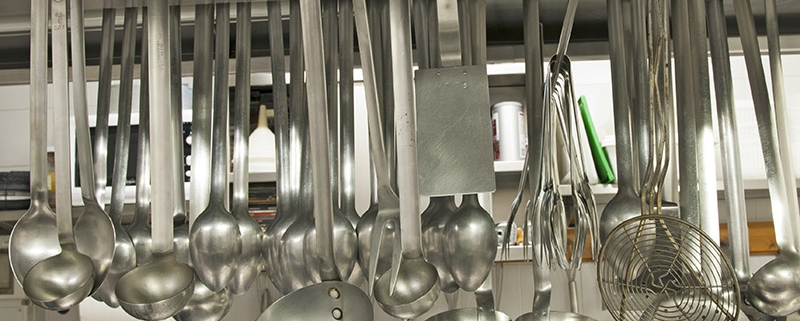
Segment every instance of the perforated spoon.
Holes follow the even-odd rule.
[[[31,202],[28,211],[19,218],[10,234],[8,247],[10,267],[17,282],[22,284],[26,275],[35,264],[47,258],[58,254],[59,242],[57,234],[52,232],[57,229],[56,215],[50,207],[47,194],[47,175],[46,171],[47,157],[47,99],[45,94],[47,90],[47,68],[48,0],[32,0],[31,5],[31,58],[30,77],[31,81],[30,96],[30,190]]]

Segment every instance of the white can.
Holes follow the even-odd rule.
[[[528,142],[525,121],[525,116],[521,103],[513,101],[498,102],[492,106],[492,120],[494,151],[494,156],[495,160],[506,161],[511,161],[524,160]]]

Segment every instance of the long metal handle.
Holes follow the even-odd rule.
[[[647,10],[647,1],[633,1],[631,3],[632,18],[631,20],[632,26],[632,35],[631,44],[632,50],[630,54],[632,60],[633,70],[632,86],[630,86],[632,99],[635,103],[631,106],[632,112],[632,118],[636,119],[633,130],[636,138],[632,140],[636,143],[636,148],[638,155],[638,176],[639,180],[635,182],[636,187],[646,181],[645,180],[649,156],[650,156],[650,129],[649,125],[650,113],[650,86],[649,69],[647,63],[647,24],[646,20]],[[641,189],[641,193],[644,194],[644,189]]]
[[[529,185],[531,193],[538,193],[536,189],[540,180],[540,174],[541,160],[538,156],[542,153],[543,125],[543,62],[541,48],[541,27],[539,22],[540,6],[539,0],[527,0],[523,2],[524,20],[525,66],[525,85],[528,127],[529,146],[527,155],[538,155],[533,157],[528,157],[527,172]]]
[[[95,131],[94,152],[96,188],[96,197],[101,204],[105,202],[104,198],[105,190],[107,183],[107,166],[109,119],[108,121],[110,105],[113,59],[115,18],[116,10],[113,8],[108,8],[103,10],[101,45],[99,68],[97,110],[97,115]]]
[[[627,76],[625,63],[626,59],[622,21],[621,0],[608,0],[607,5],[608,9],[609,49],[611,65],[614,113],[614,122],[617,151],[618,186],[620,190],[633,188],[632,158],[630,124],[630,102],[628,94]]]
[[[305,86],[303,77],[305,66],[304,60],[303,39],[301,28],[299,0],[291,0],[289,17],[290,29],[289,53],[290,59],[290,80],[291,84],[289,98],[289,123],[290,138],[291,142],[289,171],[292,183],[289,191],[293,204],[300,207],[307,206],[299,203],[301,190],[305,192],[310,189],[300,187],[303,173],[302,164],[304,147],[308,115],[306,108]]]
[[[333,228],[332,221],[333,209],[330,180],[330,173],[328,147],[329,138],[328,127],[328,102],[325,93],[326,88],[325,65],[323,51],[324,45],[322,35],[322,22],[319,2],[312,0],[300,0],[303,46],[305,53],[304,59],[306,66],[308,93],[308,104],[318,110],[309,113],[311,156],[313,166],[312,177],[314,188],[314,211],[318,250],[321,254],[320,273],[323,280],[334,280],[340,278],[333,259]]]
[[[354,25],[352,0],[340,0],[339,5],[340,16],[339,21],[339,39],[340,51],[339,55],[340,75],[340,137],[342,142],[340,159],[341,165],[341,207],[343,213],[355,213],[355,191],[356,187],[355,176],[355,159],[354,86],[353,63],[354,65],[353,39]]]
[[[138,14],[138,8],[125,8],[124,31],[122,49],[122,59],[120,79],[118,118],[115,147],[114,164],[114,169],[112,173],[112,195],[111,205],[108,213],[112,220],[119,222],[123,210],[125,198],[125,188],[127,177],[130,140],[133,82],[134,60],[136,41],[136,25]]]
[[[740,283],[746,283],[751,277],[749,262],[749,244],[747,220],[744,191],[741,181],[741,165],[735,113],[733,106],[734,100],[731,70],[726,28],[722,0],[710,0],[708,4],[708,17],[711,58],[714,72],[714,80],[716,95],[720,142],[722,150],[723,170],[725,193],[729,214],[729,242],[731,249],[731,262]]]
[[[87,97],[86,92],[84,23],[83,14],[83,0],[70,0],[70,20],[71,31],[72,75],[73,103],[75,114],[75,125],[76,139],[78,143],[77,153],[78,163],[80,170],[81,192],[84,203],[97,203],[95,186],[94,165],[92,155],[92,145],[89,133]]]
[[[48,17],[47,13],[49,0],[32,0],[31,5],[31,47],[30,80],[31,84],[30,93],[30,144],[30,193],[32,205],[37,206],[48,206],[47,183],[47,95],[42,94],[47,92],[47,77]]]
[[[213,48],[213,27],[214,7],[210,4],[195,5],[194,60],[192,122],[192,146],[190,194],[190,210],[189,221],[191,225],[197,217],[207,206],[209,199],[211,166],[210,161],[212,102],[212,81],[213,59],[210,48]]]
[[[218,3],[216,7],[216,28],[214,72],[215,73],[214,86],[211,150],[211,166],[212,172],[209,204],[216,202],[224,202],[226,191],[228,187],[227,153],[226,149],[228,118],[228,85],[229,55],[230,3]]]
[[[250,110],[250,74],[251,66],[250,59],[251,55],[250,51],[251,29],[250,17],[251,13],[251,3],[237,3],[236,60],[236,68],[234,108],[233,131],[233,151],[233,195],[232,208],[241,208],[237,213],[246,213],[248,204],[248,186],[249,182],[248,171],[249,126]]]
[[[289,212],[289,199],[291,194],[287,193],[290,188],[290,177],[285,170],[290,166],[289,157],[289,139],[288,132],[289,122],[287,89],[285,72],[283,32],[280,1],[267,2],[269,20],[271,64],[273,87],[274,131],[276,138],[276,176],[279,213]]]
[[[133,220],[142,219],[142,224],[147,225],[147,219],[151,209],[151,205],[150,201],[151,197],[150,154],[150,121],[149,98],[149,59],[147,54],[148,40],[147,11],[144,7],[142,14],[143,20],[142,41],[141,39],[142,46],[140,94],[139,117],[138,155],[136,173],[136,215]]]
[[[377,186],[389,186],[389,171],[386,156],[384,142],[380,134],[383,130],[381,120],[381,110],[379,106],[379,101],[375,65],[371,48],[372,40],[369,31],[369,24],[365,0],[354,0],[353,2],[355,17],[355,22],[360,51],[359,51],[364,81],[366,99],[370,145]]]
[[[334,207],[338,208],[340,196],[339,149],[339,124],[340,116],[338,103],[339,99],[339,86],[338,82],[339,60],[339,29],[337,13],[338,5],[336,0],[321,2],[322,18],[322,35],[324,46],[324,53],[323,53],[325,68],[327,102],[329,139],[328,144],[331,190]]]
[[[184,166],[182,108],[182,79],[181,68],[182,52],[181,29],[181,7],[177,5],[169,7],[170,19],[169,17],[170,49],[171,53],[170,60],[170,90],[171,110],[173,113],[173,122],[172,127],[174,131],[172,138],[173,151],[172,158],[173,174],[171,177],[176,196],[173,200],[173,221],[179,226],[184,226],[186,221],[184,182]]]
[[[775,0],[765,0],[766,18],[769,57],[775,113],[779,142],[780,160],[784,166],[784,178],[787,192],[791,195],[795,195],[794,191],[798,190],[793,168],[793,156],[791,145],[793,140],[789,136],[789,130],[788,128],[791,117],[787,114],[787,106],[784,87],[784,82],[780,44],[777,9]],[[788,213],[799,213],[798,203],[790,200]]]
[[[72,227],[72,212],[70,174],[70,164],[69,155],[70,151],[69,126],[70,122],[69,107],[67,49],[67,17],[66,0],[51,0],[52,65],[54,118],[55,146],[56,161],[55,165],[56,175],[56,197],[57,225],[60,244],[74,243]]]
[[[152,121],[149,135],[154,138],[151,142],[151,177],[160,178],[152,180],[152,248],[154,253],[170,253],[173,249],[173,226],[172,222],[173,198],[176,197],[170,177],[174,176],[172,162],[172,142],[170,138],[173,134],[174,115],[170,108],[170,60],[168,15],[168,2],[159,0],[148,0],[148,28],[150,32],[148,40],[148,53],[150,61],[149,71],[150,77],[150,112]]]
[[[754,104],[755,111],[767,174],[774,223],[777,243],[782,253],[797,253],[800,246],[800,238],[795,236],[796,231],[800,229],[800,216],[795,212],[791,212],[791,208],[796,208],[797,197],[788,197],[795,192],[786,190],[784,166],[791,166],[791,164],[784,164],[778,159],[780,152],[775,115],[771,107],[757,40],[755,25],[749,0],[733,0],[743,47]]]
[[[392,0],[389,5],[389,22],[391,32],[392,66],[395,111],[394,116],[396,127],[396,140],[398,160],[398,182],[400,201],[400,224],[403,253],[406,258],[413,258],[422,256],[420,229],[418,171],[416,137],[416,118],[412,69],[412,55],[410,31],[410,9],[409,2],[405,0]]]

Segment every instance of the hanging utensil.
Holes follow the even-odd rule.
[[[436,267],[439,277],[439,282],[441,290],[447,293],[451,293],[458,290],[458,285],[449,270],[444,260],[443,231],[448,221],[458,209],[455,203],[455,197],[451,195],[447,196],[435,196],[430,198],[430,202],[428,207],[421,215],[421,220],[422,224],[421,231],[423,248],[423,252],[427,261]]]
[[[741,181],[741,165],[735,114],[730,61],[722,1],[707,1],[710,48],[716,94],[717,108],[719,123],[719,132],[722,151],[725,196],[729,213],[729,238],[731,262],[738,280],[742,298],[748,297],[747,284],[752,275],[749,264],[749,243],[744,191]],[[775,320],[775,318],[762,313],[753,307],[748,300],[741,300],[740,307],[745,315],[752,321],[759,321]]]
[[[132,221],[127,230],[130,236],[136,252],[136,267],[152,262],[152,242],[149,218],[151,214],[150,193],[151,186],[150,165],[150,137],[149,133],[150,127],[149,96],[149,59],[147,54],[148,38],[147,9],[143,7],[142,12],[143,21],[141,57],[139,120],[139,131],[137,151],[138,156],[136,168],[136,196],[134,216]]]
[[[391,272],[383,274],[375,285],[375,298],[381,308],[394,317],[406,319],[417,317],[431,308],[440,294],[438,275],[434,266],[425,261],[423,256],[420,235],[419,194],[417,159],[416,117],[413,87],[410,24],[410,7],[408,1],[389,1],[389,18],[391,47],[393,51],[391,68],[394,79],[395,124],[399,124],[396,134],[398,153],[398,185],[401,198],[399,218],[401,237],[400,248],[395,248]],[[398,250],[403,253],[397,258]]]
[[[119,306],[115,293],[115,286],[120,277],[135,267],[137,262],[135,248],[130,236],[122,226],[121,221],[125,198],[125,188],[128,170],[128,161],[130,148],[131,117],[133,86],[134,57],[135,51],[136,21],[138,17],[138,8],[126,8],[122,53],[123,53],[120,78],[119,104],[114,161],[114,170],[112,174],[112,183],[111,204],[108,213],[114,227],[115,235],[115,246],[113,260],[106,277],[93,297],[104,302],[110,307],[115,308]],[[85,116],[76,114],[76,118]]]
[[[211,189],[208,206],[197,218],[191,228],[190,235],[190,255],[195,271],[202,282],[215,293],[229,284],[235,273],[240,259],[242,242],[237,222],[225,206],[225,192],[228,188],[227,177],[226,153],[225,148],[227,139],[226,130],[228,122],[228,86],[227,81],[228,77],[229,31],[229,3],[217,4],[216,13],[215,74],[212,132],[211,164],[212,168]]]
[[[749,281],[747,286],[748,300],[760,311],[773,316],[785,316],[800,309],[796,284],[799,280],[791,273],[800,262],[800,239],[795,234],[800,225],[797,214],[797,204],[796,189],[787,189],[793,183],[786,181],[789,176],[793,179],[791,164],[784,163],[780,157],[783,153],[779,133],[782,127],[777,125],[777,118],[771,107],[757,41],[755,27],[750,3],[736,0],[734,6],[743,46],[748,74],[755,107],[755,111],[767,173],[776,238],[779,249],[778,257],[768,263],[758,270]]]
[[[502,312],[496,310],[492,286],[492,276],[489,276],[479,288],[475,291],[476,303],[477,308],[463,308],[446,311],[433,316],[426,319],[426,321],[479,321],[483,320],[500,321],[512,321],[511,317]]]
[[[387,255],[392,255],[391,264],[395,265],[394,261],[398,254],[386,249],[396,249],[400,241],[395,232],[399,227],[399,198],[390,185],[390,172],[385,143],[383,136],[384,129],[381,121],[382,116],[379,101],[376,73],[379,69],[373,59],[372,42],[365,0],[354,0],[353,4],[357,34],[363,71],[367,108],[371,158],[375,170],[377,209],[375,216],[364,214],[358,224],[359,239],[364,241],[359,242],[359,248],[370,256],[364,259],[368,263],[368,293],[372,294],[377,278],[385,273],[387,267],[379,262],[385,262]],[[393,279],[396,279],[396,269],[392,268]]]
[[[231,214],[236,217],[242,242],[242,254],[239,265],[228,289],[235,294],[242,294],[248,290],[260,271],[261,261],[260,251],[261,235],[261,228],[254,218],[250,215],[248,207],[248,151],[250,98],[250,42],[251,26],[250,22],[251,10],[251,3],[237,3],[237,42],[236,85],[234,120],[234,188]]]
[[[75,110],[75,133],[78,146],[76,150],[81,177],[81,190],[84,206],[83,212],[75,222],[74,228],[75,234],[75,245],[79,252],[83,253],[92,259],[95,269],[95,279],[92,290],[93,293],[97,291],[105,278],[114,258],[115,244],[109,240],[115,239],[115,229],[111,220],[108,215],[99,204],[96,194],[91,142],[89,132],[85,74],[85,52],[83,8],[83,0],[71,0],[69,4],[70,8],[71,48],[73,67],[72,79],[73,89],[73,103]],[[127,255],[134,255],[131,251]]]
[[[170,317],[179,312],[191,298],[194,290],[194,271],[187,264],[176,262],[174,252],[172,215],[176,191],[172,189],[171,175],[184,175],[172,172],[172,135],[176,134],[173,128],[175,114],[169,109],[170,97],[166,91],[170,87],[169,55],[168,44],[169,26],[168,3],[154,0],[148,2],[148,29],[151,33],[148,38],[148,53],[151,64],[149,66],[150,84],[149,88],[152,123],[150,136],[158,138],[152,141],[152,177],[159,178],[152,181],[152,239],[153,259],[151,263],[135,268],[122,277],[117,284],[116,293],[122,307],[127,313],[139,319],[158,320]]]
[[[294,194],[293,187],[292,167],[289,146],[290,141],[287,92],[284,63],[284,48],[280,2],[268,2],[267,6],[269,17],[269,22],[272,76],[273,84],[273,109],[275,113],[274,121],[276,141],[276,175],[277,211],[275,219],[264,234],[262,241],[262,252],[268,276],[275,286],[283,293],[288,293],[289,291],[284,283],[283,272],[279,265],[281,252],[278,247],[281,237],[293,220],[293,216],[289,214],[292,198]],[[293,34],[290,39],[290,47],[294,48],[296,35]],[[292,216],[292,220],[286,219]],[[299,58],[292,58],[293,61]]]
[[[333,247],[334,239],[333,207],[330,186],[328,182],[330,178],[328,153],[326,149],[328,143],[327,114],[327,98],[324,94],[325,86],[322,32],[319,2],[300,2],[305,55],[304,59],[307,67],[308,79],[308,96],[309,105],[319,108],[319,112],[309,113],[311,157],[314,168],[313,177],[314,187],[314,216],[316,249],[320,254],[321,260],[309,264],[318,264],[321,278],[323,282],[300,289],[278,300],[261,315],[258,320],[317,320],[329,318],[340,319],[345,315],[354,320],[372,320],[372,309],[369,299],[359,288],[341,281],[340,270],[337,265]],[[305,303],[310,299],[317,303],[312,310]],[[335,306],[331,307],[326,303],[335,301]]]
[[[182,51],[180,6],[170,6],[169,31],[171,40],[170,81],[170,87],[171,109],[174,115],[172,128],[176,131],[172,137],[173,141],[173,171],[177,173],[184,173],[184,143],[182,115],[182,84],[181,61]],[[181,175],[173,175],[173,186],[177,196],[173,200],[173,222],[174,226],[173,239],[177,262],[189,264],[189,230],[186,211],[186,201],[184,189],[185,176]]]
[[[30,78],[31,82],[30,95],[30,192],[31,199],[30,207],[16,222],[10,234],[8,247],[10,267],[17,282],[22,285],[25,277],[34,265],[45,259],[59,254],[59,237],[53,231],[57,229],[56,215],[50,207],[47,192],[47,99],[45,93],[47,92],[48,12],[49,0],[32,0],[31,5],[31,49]]]
[[[33,265],[25,276],[22,285],[26,296],[35,304],[50,310],[63,310],[78,304],[91,293],[96,273],[93,262],[89,257],[76,250],[72,223],[71,200],[71,191],[69,175],[70,170],[69,153],[70,146],[69,133],[69,110],[67,50],[67,5],[65,1],[51,1],[51,17],[53,69],[55,117],[55,137],[56,153],[61,156],[56,161],[57,219],[58,235],[61,251],[58,255],[49,257]]]

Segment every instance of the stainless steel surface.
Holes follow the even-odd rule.
[[[431,197],[429,205],[421,215],[421,220],[422,224],[421,231],[423,253],[427,261],[436,267],[439,277],[439,284],[442,291],[448,293],[455,292],[459,287],[445,262],[444,256],[445,248],[443,241],[443,231],[446,225],[457,209],[454,195],[442,196]]]
[[[212,92],[213,60],[212,51],[208,49],[213,47],[213,28],[214,9],[213,5],[204,4],[195,7],[194,52],[194,67],[192,99],[192,148],[190,192],[189,222],[191,226],[203,210],[207,207],[210,195],[211,176],[211,144]]]
[[[303,288],[283,297],[274,303],[258,317],[257,321],[285,320],[292,321],[323,320],[358,320],[371,321],[373,317],[372,307],[369,298],[358,288],[344,282],[336,281],[326,281],[315,285]]]
[[[637,164],[638,172],[635,176],[639,179],[633,183],[638,191],[646,177],[647,163],[650,154],[649,131],[650,95],[651,84],[649,76],[647,44],[647,11],[648,3],[643,1],[630,1],[632,18],[630,16],[632,36],[627,42],[631,51],[626,53],[632,63],[627,66],[634,66],[627,71],[633,75],[629,82],[631,101],[631,118],[634,119],[632,133],[632,140],[635,145],[636,154],[634,158],[639,160]]]
[[[392,273],[386,273],[380,278],[375,286],[375,297],[378,304],[384,311],[395,317],[408,319],[418,316],[431,308],[440,294],[438,275],[434,266],[425,261],[423,257],[420,234],[419,197],[416,138],[416,121],[411,60],[412,58],[410,32],[410,2],[405,1],[389,1],[389,12],[390,39],[392,51],[391,60],[394,95],[396,134],[396,140],[398,159],[398,189],[400,200],[400,226],[401,240],[400,248],[394,248],[395,255],[402,249],[400,260],[393,260],[392,269],[397,271],[396,283]]]
[[[197,278],[194,279],[194,291],[191,296],[191,298],[183,309],[174,316],[174,320],[181,321],[208,320],[220,320],[227,315],[233,302],[233,296],[232,292],[225,290],[214,292],[209,289]]]
[[[58,216],[57,221],[58,235],[62,253],[42,260],[31,267],[22,284],[25,295],[35,304],[50,310],[59,310],[68,308],[78,304],[90,294],[95,280],[95,271],[92,260],[87,256],[78,252],[75,247],[73,230],[71,206],[71,189],[69,182],[69,158],[62,156],[56,160],[56,171],[57,175],[56,188],[59,193],[57,199]],[[52,32],[54,105],[55,109],[56,152],[60,155],[68,155],[70,146],[69,134],[69,111],[67,69],[67,2],[55,0],[51,4],[51,28]]]
[[[122,74],[120,82],[119,102],[114,161],[114,169],[112,173],[112,187],[111,204],[108,213],[114,228],[114,256],[107,275],[93,297],[114,308],[119,306],[115,293],[115,286],[120,277],[135,267],[137,261],[135,248],[130,236],[121,224],[121,220],[125,197],[124,192],[128,170],[128,163],[130,142],[132,98],[133,90],[133,76],[135,47],[135,24],[138,17],[138,8],[125,8],[125,23],[123,49]],[[95,242],[105,242],[108,240],[95,240]],[[76,114],[76,118],[85,116]]]
[[[608,0],[609,22],[609,44],[612,78],[612,87],[614,111],[614,122],[617,156],[617,174],[618,192],[605,207],[600,218],[600,239],[605,240],[612,230],[623,221],[641,214],[641,206],[640,201],[634,190],[632,152],[630,129],[630,104],[625,66],[626,56],[624,45],[620,0]]]
[[[734,97],[730,61],[727,38],[727,33],[724,26],[724,17],[722,0],[707,1],[709,33],[709,40],[714,77],[714,85],[716,96],[719,125],[719,131],[723,165],[723,173],[725,188],[725,197],[729,214],[728,229],[731,263],[739,283],[742,299],[749,297],[747,284],[752,276],[749,263],[749,238],[744,236],[749,235],[747,221],[744,190],[741,181],[742,172],[737,131],[735,111],[733,107]],[[775,318],[762,313],[753,307],[748,300],[741,300],[740,307],[745,315],[752,321],[761,321],[774,320]]]
[[[103,10],[102,33],[99,66],[97,105],[94,148],[95,174],[96,181],[95,185],[96,189],[96,197],[103,206],[106,204],[105,193],[105,188],[107,184],[108,128],[108,118],[110,106],[113,58],[114,54],[114,30],[116,14],[116,10],[112,8]]]
[[[228,187],[226,149],[228,117],[228,78],[219,76],[228,74],[229,21],[230,15],[229,4],[217,4],[216,11],[215,75],[217,75],[214,85],[214,98],[211,147],[211,190],[208,206],[196,219],[190,230],[190,257],[197,276],[214,292],[224,289],[231,281],[239,264],[242,242],[237,222],[225,205],[226,191]]]
[[[355,175],[356,170],[355,161],[356,157],[355,148],[355,117],[354,76],[353,72],[354,60],[354,53],[352,49],[354,44],[353,33],[354,35],[353,0],[340,0],[339,5],[340,14],[339,19],[339,50],[340,82],[339,87],[340,93],[339,97],[340,131],[339,135],[341,140],[340,153],[340,177],[341,181],[340,192],[341,196],[340,203],[341,212],[351,223],[354,228],[358,226],[359,217],[355,207],[356,180]]]
[[[496,255],[497,249],[496,243],[497,237],[494,228],[494,221],[487,211],[479,204],[477,194],[463,195],[462,202],[458,209],[452,214],[442,230],[442,251],[444,262],[457,285],[466,292],[475,292],[490,275]]]
[[[397,195],[390,185],[390,170],[388,165],[386,149],[383,138],[384,129],[381,122],[382,117],[379,95],[379,88],[376,76],[376,71],[380,70],[373,58],[373,50],[361,49],[360,53],[364,78],[369,134],[369,143],[376,184],[377,209],[374,216],[367,213],[363,215],[357,227],[359,234],[359,248],[363,249],[362,253],[368,253],[368,257],[363,259],[367,264],[368,278],[368,294],[372,294],[377,277],[383,275],[388,267],[383,264],[379,264],[380,261],[387,262],[389,255],[397,256],[397,253],[387,252],[387,249],[397,248],[400,241],[399,236],[396,232],[399,228],[399,200]],[[360,48],[373,48],[365,0],[354,0],[353,5],[357,35]],[[396,280],[398,272],[395,267],[392,271],[392,278]]]
[[[48,81],[47,55],[48,51],[48,0],[32,0],[31,5],[31,30],[30,75],[31,82],[30,97],[30,190],[31,204],[28,210],[17,221],[10,235],[8,248],[10,267],[17,282],[21,285],[29,270],[37,263],[59,253],[59,242],[57,233],[53,233],[57,228],[56,215],[49,206],[47,180],[47,97],[41,94],[47,91]]]
[[[149,136],[153,137],[151,155],[152,164],[151,177],[157,178],[152,180],[152,239],[153,261],[130,271],[119,280],[116,289],[116,293],[123,309],[129,314],[137,318],[155,320],[167,318],[179,312],[191,298],[194,290],[194,271],[187,265],[176,261],[173,250],[173,230],[172,217],[175,194],[169,177],[181,173],[172,173],[172,160],[171,137],[175,132],[172,127],[174,114],[169,108],[170,60],[168,23],[169,19],[167,3],[155,0],[148,2],[148,47],[150,83],[149,81],[150,112],[153,121]]]
[[[83,0],[71,0],[69,13],[72,66],[72,101],[74,108],[78,166],[82,169],[80,177],[81,185],[81,192],[84,203],[83,211],[74,224],[75,238],[75,246],[78,251],[90,257],[94,265],[95,271],[92,293],[96,292],[105,278],[113,260],[115,251],[115,244],[109,241],[115,239],[115,230],[110,218],[98,202],[96,194],[91,142],[89,133],[85,67],[85,47],[83,19]]]
[[[130,236],[136,252],[136,265],[140,266],[152,262],[152,241],[150,225],[151,208],[150,199],[151,201],[150,147],[149,75],[149,59],[147,54],[148,34],[146,9],[143,9],[142,15],[144,23],[142,35],[143,42],[140,79],[139,132],[137,151],[138,158],[136,165],[136,200],[134,218],[127,230]]]
[[[234,188],[231,212],[236,218],[241,236],[242,250],[239,265],[231,282],[226,288],[235,294],[243,294],[248,290],[260,272],[262,263],[260,247],[261,241],[261,227],[250,214],[248,204],[248,154],[250,95],[250,47],[251,25],[248,19],[251,14],[251,3],[238,3],[237,8],[237,53],[234,113],[234,148],[233,163],[234,177],[233,182]]]
[[[184,165],[182,108],[181,47],[176,41],[170,41],[170,49],[171,53],[170,60],[170,107],[173,114],[173,122],[172,127],[175,132],[171,137],[173,149],[172,162],[173,169],[172,182],[176,196],[173,200],[173,240],[176,258],[179,263],[189,264],[189,229],[187,220],[184,184],[184,176],[176,173],[184,173]],[[180,39],[181,10],[179,6],[170,6],[169,11],[169,39]]]
[[[419,190],[422,195],[433,196],[485,192],[493,192],[496,188],[493,167],[491,128],[491,115],[485,111],[489,105],[488,82],[484,65],[418,70],[415,74],[417,114],[417,142],[420,162],[419,167]]]
[[[780,129],[776,124],[776,116],[771,107],[763,67],[761,63],[751,7],[747,1],[736,0],[734,4],[745,53],[745,59],[755,107],[755,111],[767,173],[776,239],[780,251],[778,257],[761,268],[752,277],[747,286],[748,298],[757,309],[771,316],[785,316],[800,309],[800,297],[797,293],[799,278],[793,276],[790,271],[794,271],[800,260],[797,253],[800,246],[800,239],[794,233],[800,226],[800,217],[796,216],[797,198],[793,191],[787,190],[786,173],[790,164],[784,164],[780,158],[781,152],[778,133]]]
[[[288,292],[283,282],[282,271],[279,266],[280,251],[278,251],[278,244],[283,233],[290,223],[287,218],[291,209],[293,190],[292,164],[289,149],[290,138],[289,125],[289,110],[285,72],[284,59],[271,59],[273,83],[273,109],[275,113],[274,125],[276,140],[276,173],[277,215],[273,223],[269,226],[262,239],[262,255],[265,261],[265,267],[268,276],[275,286],[283,293]],[[269,36],[270,46],[275,52],[284,52],[282,24],[280,16],[280,2],[269,2],[268,7],[270,22],[270,32]],[[295,40],[289,39],[292,45]]]

